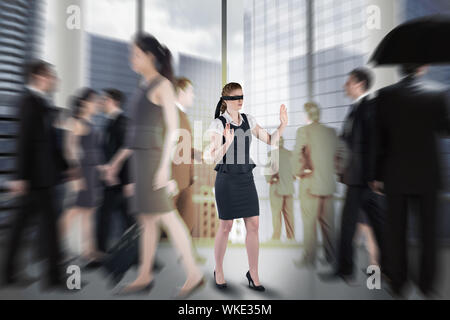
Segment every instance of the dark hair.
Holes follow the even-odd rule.
[[[72,116],[75,118],[79,118],[82,110],[84,100],[85,101],[89,101],[93,96],[97,95],[96,91],[90,88],[83,88],[78,91],[78,92],[72,99],[71,107],[72,111]]]
[[[349,75],[354,77],[358,83],[360,82],[364,82],[364,86],[366,91],[370,89],[372,87],[373,81],[373,73],[367,68],[360,67],[362,68],[357,68],[353,70],[349,73]]]
[[[45,75],[49,73],[52,69],[53,66],[49,63],[42,60],[35,60],[31,62],[26,66],[26,78],[28,82],[31,81],[32,77],[38,75]]]
[[[180,77],[175,79],[175,88],[177,93],[181,90],[187,90],[185,89],[189,86],[187,85],[192,85],[192,81],[189,79],[185,77]]]
[[[174,83],[174,74],[172,64],[172,55],[170,51],[166,46],[161,44],[154,36],[146,33],[138,33],[135,38],[134,42],[137,47],[144,52],[153,54],[156,60],[156,68],[160,74],[167,78],[170,82]]]
[[[225,112],[227,107],[225,101],[221,98],[225,96],[229,95],[232,91],[240,89],[242,89],[242,86],[238,83],[232,82],[225,85],[222,91],[222,94],[220,99],[216,107],[215,114],[215,118],[218,118],[221,114]]]
[[[400,66],[400,73],[404,76],[411,76],[416,74],[419,68],[423,66],[423,64],[419,64],[409,63],[408,64],[404,64]]]
[[[103,89],[103,91],[107,97],[111,99],[116,102],[119,108],[121,108],[125,101],[125,97],[123,93],[120,90],[112,88],[106,88],[108,89]]]

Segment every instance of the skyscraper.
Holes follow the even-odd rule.
[[[89,64],[88,80],[89,86],[96,90],[101,90],[105,88],[116,88],[125,93],[128,101],[131,97],[139,81],[139,76],[131,69],[129,61],[129,44],[128,42],[96,35],[90,34],[87,36],[88,42],[88,48],[90,48],[90,53],[88,58]]]
[[[322,121],[340,131],[347,112],[350,101],[345,97],[343,88],[347,75],[353,68],[365,65],[371,53],[368,48],[372,45],[367,25],[368,7],[376,1],[290,0],[245,0],[244,9],[244,47],[246,111],[254,115],[259,123],[264,127],[273,130],[279,125],[279,104],[286,103],[289,113],[289,124],[284,133],[286,147],[291,150],[294,144],[296,129],[306,124],[303,108],[304,103],[311,99],[317,102],[321,108]],[[424,2],[411,0],[393,1],[391,10],[395,12],[395,25],[409,19],[433,13],[450,11],[450,2],[443,0],[436,0]],[[260,226],[262,240],[269,238],[272,230],[270,207],[268,197],[270,188],[261,174],[254,176],[260,198],[261,215]],[[428,78],[449,84],[447,68],[433,67]],[[254,148],[252,155],[264,162],[267,150],[263,148]],[[302,240],[300,215],[295,214],[296,239]],[[295,213],[300,212],[298,201],[295,201]],[[343,192],[342,185],[339,194]],[[384,12],[384,17],[389,13]]]

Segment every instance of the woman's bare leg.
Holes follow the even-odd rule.
[[[223,267],[223,263],[228,241],[229,234],[232,228],[233,220],[219,220],[219,227],[215,239],[215,265],[216,279],[217,283],[221,284],[225,283]]]
[[[82,208],[80,210],[82,217],[82,223],[83,241],[84,245],[83,246],[83,256],[87,259],[94,259],[99,258],[97,255],[96,245],[94,236],[95,232],[94,227],[95,225],[93,220],[95,212],[95,208]]]
[[[70,250],[69,241],[69,235],[74,223],[75,219],[79,213],[76,209],[77,208],[70,208],[66,210],[60,218],[58,222],[58,228],[60,233],[60,237],[62,245],[62,248],[66,248],[67,252],[64,254],[68,256],[66,257],[70,259],[77,257],[76,256],[76,254],[72,253],[72,250]]]
[[[259,217],[257,216],[248,218],[244,218],[247,233],[246,236],[246,245],[248,257],[250,275],[256,286],[260,285],[258,270],[259,246]]]
[[[150,283],[153,279],[152,267],[159,237],[159,229],[160,215],[152,214],[143,214],[139,216],[139,224],[141,229],[139,262],[138,273],[136,280],[127,286],[124,291],[128,290],[133,291]]]
[[[369,255],[369,264],[372,265],[378,265],[378,249],[374,234],[371,227],[367,225],[362,225],[362,230],[365,235],[365,243],[366,249]]]
[[[187,228],[184,222],[179,215],[177,211],[173,211],[161,215],[161,222],[168,234],[170,240],[181,255],[183,264],[187,275],[187,279],[181,290],[189,290],[197,285],[203,277],[203,274],[196,264],[193,250],[192,241]]]
[[[74,219],[78,212],[77,212],[76,208],[68,208],[63,214],[59,220],[59,230],[61,238],[63,241],[67,237],[72,227]]]

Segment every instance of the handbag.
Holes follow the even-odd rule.
[[[121,278],[132,266],[138,264],[139,250],[139,239],[141,235],[141,230],[138,225],[139,224],[134,224],[124,233],[120,239],[112,248],[108,250],[108,254],[106,258],[103,263],[103,267],[107,273],[113,276],[113,278],[117,277]]]

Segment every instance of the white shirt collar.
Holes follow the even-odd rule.
[[[43,91],[37,89],[31,86],[28,85],[25,87],[33,93],[37,95],[42,98],[47,99],[47,94]]]
[[[107,115],[108,118],[112,120],[118,119],[116,118],[124,111],[120,110],[116,110],[118,111],[112,112],[112,113]]]
[[[179,102],[175,102],[176,106],[183,112],[186,113],[186,111],[185,107],[180,104]]]
[[[367,92],[363,94],[357,98],[354,102],[354,103],[358,103],[359,102],[363,99],[369,95],[369,92]]]
[[[227,121],[228,122],[229,122],[237,126],[239,126],[245,121],[241,114],[239,112],[240,123],[238,124],[236,124],[233,120],[231,116],[228,112],[227,109],[222,115]]]

